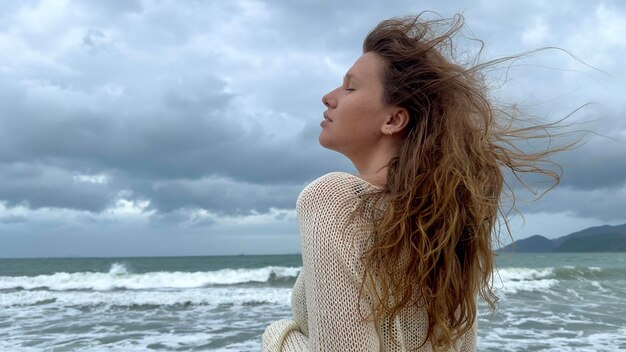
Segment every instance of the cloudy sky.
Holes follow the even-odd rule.
[[[299,191],[310,181],[333,170],[356,172],[343,156],[319,147],[317,140],[322,113],[321,96],[341,83],[342,76],[360,54],[363,38],[372,27],[385,18],[433,10],[447,18],[461,11],[466,19],[465,35],[485,40],[484,60],[555,45],[570,52],[546,50],[489,73],[493,96],[549,121],[557,120],[586,103],[591,103],[568,119],[594,132],[584,146],[555,158],[565,169],[561,185],[538,202],[519,204],[526,221],[514,220],[514,237],[519,239],[538,233],[554,238],[592,225],[626,223],[626,73],[626,1],[436,1],[308,1],[160,1],[108,0],[96,1],[1,1],[0,5],[0,257],[263,254],[299,252],[299,238],[294,208]],[[459,39],[459,49],[469,54],[476,50],[475,42]]]

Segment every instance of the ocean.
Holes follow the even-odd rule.
[[[259,351],[261,333],[272,321],[290,317],[290,292],[301,267],[300,255],[242,256],[212,257],[104,258],[0,259],[0,351]],[[479,305],[478,351],[626,351],[626,253],[579,253],[575,254],[503,254],[498,257],[497,293],[500,298],[498,311],[490,317],[484,304]]]

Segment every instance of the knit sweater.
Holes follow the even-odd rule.
[[[432,351],[431,343],[425,343],[418,349],[426,337],[428,322],[427,314],[424,308],[405,308],[394,320],[390,330],[387,324],[376,324],[371,321],[363,321],[362,317],[371,312],[371,303],[362,297],[359,304],[359,290],[364,268],[359,259],[366,249],[368,242],[368,220],[363,216],[351,216],[359,201],[359,195],[364,192],[376,190],[374,186],[351,174],[340,172],[333,172],[320,177],[305,188],[298,197],[297,212],[300,228],[303,266],[293,288],[291,299],[292,320],[279,320],[268,326],[262,337],[262,351],[271,352],[288,351],[410,351]],[[467,352],[476,350],[476,326],[455,343],[450,351]],[[396,344],[391,341],[395,336]]]

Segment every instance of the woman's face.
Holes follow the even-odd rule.
[[[321,100],[327,108],[324,114],[324,119],[321,124],[322,130],[319,137],[319,141],[322,146],[339,152],[349,157],[363,157],[368,155],[383,135],[382,130],[385,120],[391,112],[391,108],[383,103],[383,92],[382,77],[384,65],[383,59],[377,54],[369,52],[362,55],[346,73],[342,85],[325,95]]]

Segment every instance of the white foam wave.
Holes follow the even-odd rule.
[[[109,271],[109,274],[114,275],[126,275],[128,274],[128,270],[124,264],[117,263],[113,263]]]
[[[65,307],[70,306],[123,306],[146,305],[164,306],[185,305],[207,305],[211,306],[226,305],[275,304],[289,306],[291,292],[291,288],[272,288],[268,287],[260,288],[216,287],[212,288],[159,291],[110,291],[104,292],[82,291],[18,291],[0,294],[0,307],[43,305],[49,305]]]
[[[229,285],[242,283],[257,282],[261,283],[269,281],[273,278],[295,278],[302,268],[296,267],[284,267],[272,266],[249,269],[224,269],[215,271],[197,272],[153,272],[137,274],[128,272],[127,268],[122,264],[114,263],[108,273],[99,273],[83,272],[73,273],[59,272],[51,275],[27,276],[18,276],[14,277],[6,276],[0,277],[0,289],[13,289],[22,288],[28,290],[38,288],[45,288],[56,291],[71,290],[91,290],[102,291],[120,289],[140,290],[145,289],[192,288],[204,287],[214,285]]]
[[[583,333],[575,328],[571,329],[564,325],[558,329],[532,329],[510,325],[497,328],[479,330],[478,345],[486,351],[523,351],[570,352],[584,351],[595,352],[606,352],[620,350],[626,343],[626,329],[622,328],[618,329],[609,328],[608,331],[591,331],[587,333]]]
[[[528,268],[508,267],[510,268],[500,268],[496,277],[501,280],[501,284],[497,285],[496,286],[498,290],[504,293],[514,294],[521,291],[546,291],[558,284],[558,280],[552,278],[554,274],[554,268],[549,267],[540,269]]]
[[[502,278],[503,282],[510,281],[515,281],[532,280],[548,278],[553,277],[555,268],[550,267],[537,269],[535,268],[510,267],[508,268],[503,268],[498,270],[499,276]]]

